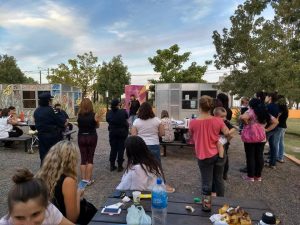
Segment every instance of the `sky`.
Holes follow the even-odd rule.
[[[0,54],[7,54],[16,58],[18,65],[24,73],[38,81],[39,77],[38,71],[42,69],[42,82],[46,83],[47,68],[56,68],[59,63],[67,63],[68,59],[75,58],[79,54],[91,51],[98,57],[99,65],[104,61],[108,62],[115,56],[122,55],[122,60],[132,75],[131,84],[146,84],[148,79],[160,77],[153,71],[153,67],[147,59],[156,55],[156,50],[168,48],[177,43],[180,48],[180,53],[191,52],[190,59],[186,66],[194,61],[203,66],[206,60],[212,60],[215,50],[211,36],[214,30],[221,32],[224,27],[230,27],[230,18],[236,8],[244,0],[88,0],[84,1],[76,0],[62,0],[58,1],[40,0],[0,0]],[[218,77],[227,71],[218,71],[211,65],[203,78],[210,82],[218,82]]]

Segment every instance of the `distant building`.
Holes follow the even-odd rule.
[[[71,117],[75,116],[80,102],[82,97],[81,89],[67,85],[61,84],[0,84],[0,108],[3,108],[11,106],[15,106],[19,114],[22,110],[28,118],[31,118],[33,112],[38,106],[38,95],[44,92],[48,92],[54,97],[53,102],[54,104],[59,102],[63,108],[69,115]]]

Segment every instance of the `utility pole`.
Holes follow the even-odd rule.
[[[40,75],[40,85],[42,83],[42,79],[41,70],[39,71]]]

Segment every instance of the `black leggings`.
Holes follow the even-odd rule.
[[[263,153],[265,142],[261,142],[257,143],[244,143],[244,144],[246,155],[247,170],[248,176],[249,177],[253,178],[254,177],[261,177],[262,170],[264,165]]]

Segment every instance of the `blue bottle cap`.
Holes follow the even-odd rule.
[[[157,183],[158,185],[162,184],[162,179],[161,178],[157,178]]]

